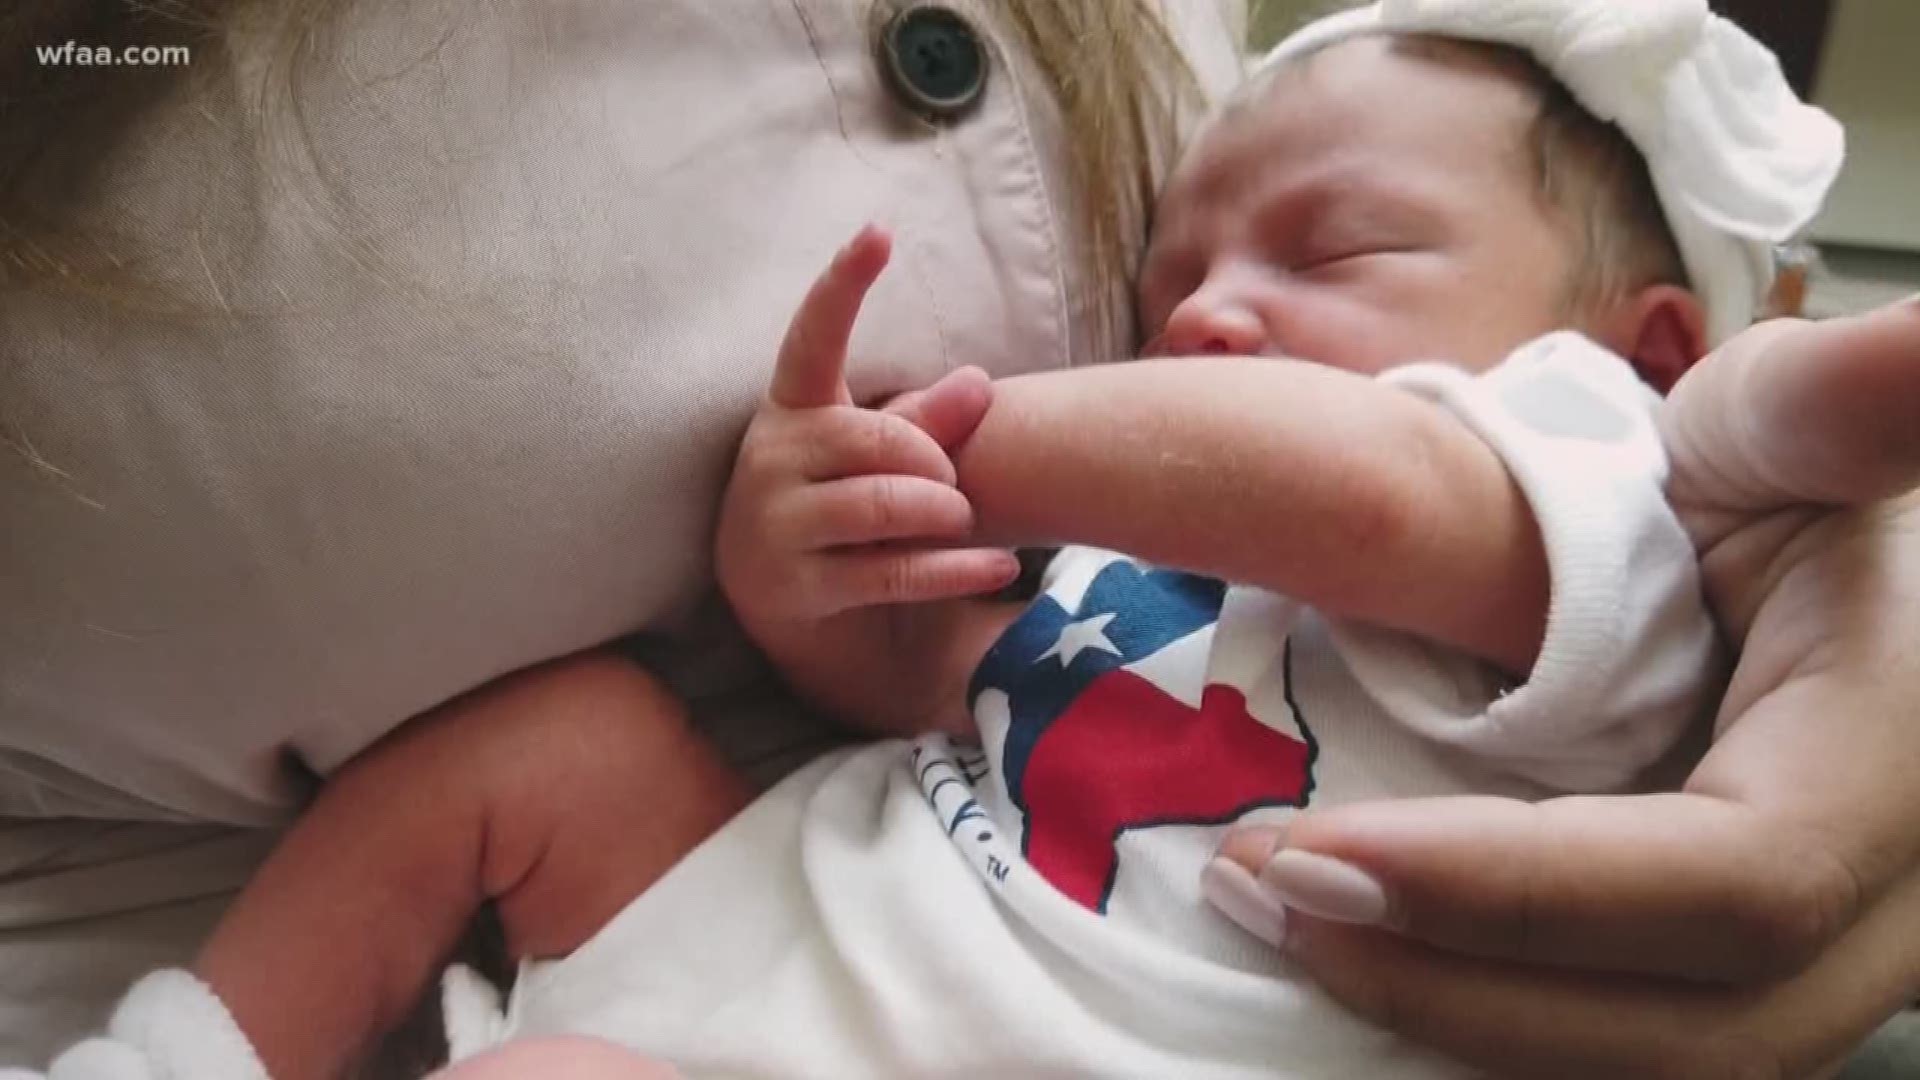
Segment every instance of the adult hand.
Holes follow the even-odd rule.
[[[1332,995],[1380,1024],[1501,1074],[1619,1077],[1813,1076],[1836,1067],[1875,1027],[1920,993],[1920,656],[1920,497],[1902,493],[1920,481],[1920,302],[1909,301],[1856,319],[1757,326],[1709,356],[1673,390],[1662,419],[1675,470],[1669,493],[1700,548],[1709,596],[1741,658],[1716,723],[1715,743],[1678,793],[1562,798],[1535,804],[1489,798],[1410,800],[1303,812],[1283,829],[1249,827],[1227,840],[1216,873],[1243,884],[1229,911],[1279,943]]]

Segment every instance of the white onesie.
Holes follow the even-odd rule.
[[[448,979],[448,1032],[457,1057],[510,1037],[591,1032],[673,1062],[690,1077],[1107,1076],[1393,1078],[1456,1075],[1457,1067],[1350,1016],[1200,899],[1199,876],[1228,823],[1285,816],[1298,807],[1391,797],[1479,793],[1527,798],[1628,788],[1669,751],[1716,690],[1719,663],[1690,542],[1662,496],[1667,463],[1652,420],[1657,399],[1621,360],[1575,334],[1551,334],[1479,377],[1437,364],[1404,366],[1381,378],[1445,405],[1501,455],[1535,511],[1548,551],[1553,589],[1545,643],[1534,669],[1516,686],[1484,664],[1399,633],[1333,621],[1280,596],[1073,547],[1051,562],[1042,594],[990,650],[968,689],[982,745],[935,736],[867,745],[823,758],[771,790],[567,959],[527,964],[505,1005],[461,971]],[[109,1074],[54,1071],[63,1080]]]

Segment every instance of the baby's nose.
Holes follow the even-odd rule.
[[[1267,337],[1264,326],[1254,313],[1224,297],[1203,290],[1190,296],[1175,308],[1155,343],[1155,353],[1165,356],[1190,356],[1213,355],[1255,356],[1264,353]]]

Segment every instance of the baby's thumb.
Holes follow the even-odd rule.
[[[906,419],[928,434],[945,450],[951,453],[965,443],[985,416],[992,394],[991,379],[978,367],[964,367],[949,373],[927,388],[898,395],[882,406],[882,411]]]

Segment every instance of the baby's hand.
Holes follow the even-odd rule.
[[[888,259],[890,243],[885,233],[869,226],[847,245],[811,289],[786,334],[767,399],[747,430],[723,504],[715,551],[720,585],[748,631],[779,660],[779,638],[849,630],[821,625],[828,619],[884,605],[944,600],[994,591],[1010,582],[1019,572],[1011,551],[945,546],[964,542],[974,527],[971,506],[957,488],[949,453],[969,436],[986,411],[991,391],[987,375],[972,367],[953,372],[927,390],[902,397],[879,411],[854,405],[843,376],[847,346],[861,303]],[[886,649],[885,627],[871,626],[873,641],[856,643]]]

